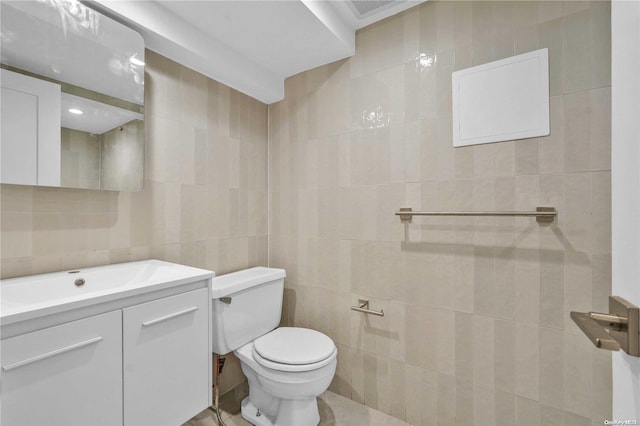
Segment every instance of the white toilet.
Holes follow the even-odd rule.
[[[242,369],[249,382],[249,396],[242,401],[242,416],[254,425],[265,426],[314,426],[320,423],[316,397],[327,389],[335,373],[337,362],[337,348],[329,337],[317,331],[295,327],[278,327],[281,317],[285,273],[283,269],[256,267],[212,278],[212,352],[223,355],[232,351],[240,359]]]

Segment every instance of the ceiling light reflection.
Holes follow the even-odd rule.
[[[134,56],[131,56],[129,60],[133,65],[140,66],[144,66],[145,64],[145,62],[141,60]]]
[[[377,106],[374,110],[364,110],[362,114],[364,127],[369,128],[378,128],[385,127],[389,125],[392,117],[392,112],[385,112],[381,106]]]
[[[415,66],[418,71],[425,71],[430,69],[436,64],[437,60],[437,54],[429,54],[424,52],[420,52],[413,57],[413,61],[415,61]]]

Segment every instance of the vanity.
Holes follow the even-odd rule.
[[[214,272],[156,260],[147,260],[3,280],[0,285],[1,423],[7,425],[79,425],[174,426],[182,424],[211,404],[212,370],[210,319],[211,306],[210,285]]]

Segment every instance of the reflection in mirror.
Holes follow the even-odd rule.
[[[139,34],[84,5],[74,0],[40,0],[36,1],[0,1],[2,112],[0,158],[0,182],[4,183],[131,191],[142,190],[144,158],[144,42]]]

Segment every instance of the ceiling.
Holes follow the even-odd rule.
[[[61,127],[76,130],[93,134],[100,135],[135,120],[145,120],[142,114],[103,103],[98,102],[82,97],[76,96],[66,93],[61,93]],[[81,110],[82,114],[76,114],[71,112],[72,109]]]
[[[353,55],[355,51],[355,33],[358,29],[419,4],[427,0],[377,0],[337,1],[328,0],[196,1],[137,1],[97,0],[87,4],[140,32],[148,48],[263,102],[269,104],[284,99],[284,78]]]

